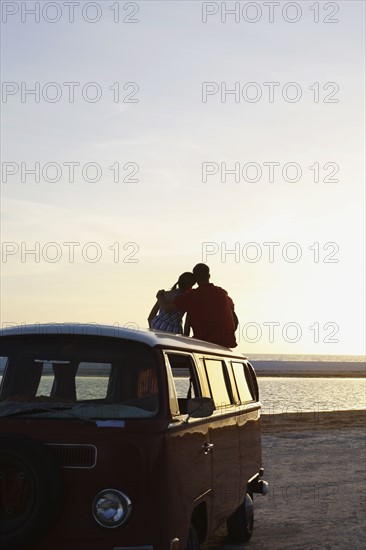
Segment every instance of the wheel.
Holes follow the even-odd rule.
[[[190,526],[186,550],[199,550],[200,548],[200,544],[198,536],[196,530],[192,524]]]
[[[254,516],[254,506],[252,498],[247,493],[244,501],[228,519],[227,522],[227,526],[229,538],[234,542],[247,542],[251,537],[253,532]]]
[[[50,455],[46,447],[31,439],[10,434],[0,436],[0,549],[5,550],[18,550],[32,543],[42,536],[57,516],[62,499],[62,490],[61,477],[59,468]]]

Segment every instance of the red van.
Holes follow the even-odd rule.
[[[23,326],[1,330],[0,443],[0,548],[4,550],[196,550],[204,539],[226,520],[230,538],[236,541],[249,541],[253,527],[253,493],[267,494],[268,484],[262,480],[260,414],[261,409],[255,372],[245,357],[226,348],[190,338],[159,332],[131,330],[105,326],[75,324]]]

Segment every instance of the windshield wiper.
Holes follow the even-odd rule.
[[[33,407],[27,408],[20,410],[19,409],[12,412],[7,413],[3,410],[0,414],[0,417],[16,417],[20,416],[33,415],[39,413],[52,413],[60,411],[67,411],[71,414],[61,418],[67,418],[67,416],[70,416],[77,419],[88,422],[93,422],[94,420],[86,417],[75,414],[72,412],[73,405],[59,405],[49,406],[51,405],[44,406],[38,405],[37,407]]]

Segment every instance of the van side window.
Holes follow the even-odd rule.
[[[199,385],[197,379],[194,365],[191,357],[187,355],[168,353],[168,357],[171,368],[177,396],[178,400],[180,414],[185,414],[187,411],[187,403],[188,399],[200,396]]]
[[[211,395],[215,403],[215,406],[218,407],[231,404],[231,400],[228,389],[228,380],[225,363],[223,361],[214,359],[205,359],[204,361],[211,392]]]
[[[234,374],[237,387],[238,393],[241,403],[253,402],[254,398],[251,392],[247,380],[246,375],[245,364],[240,362],[231,362]]]

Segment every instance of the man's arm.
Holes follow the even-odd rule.
[[[234,309],[232,311],[234,319],[235,330],[237,330],[238,324],[239,326],[239,321]]]
[[[227,297],[228,301],[230,306],[231,307],[234,321],[235,331],[236,331],[239,324],[239,321],[234,308],[235,307],[234,304],[233,300],[228,296]]]

